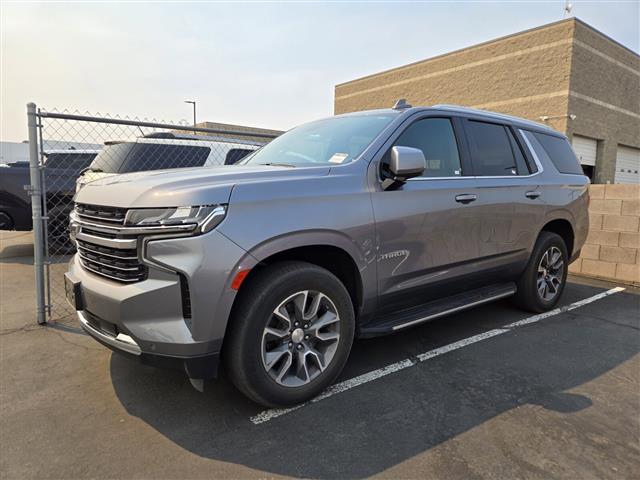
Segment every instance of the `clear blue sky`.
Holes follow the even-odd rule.
[[[44,107],[145,117],[174,121],[190,118],[190,105],[182,103],[186,98],[198,100],[198,119],[285,129],[314,118],[332,114],[334,84],[562,19],[564,0],[541,2],[466,2],[232,3],[64,3],[48,4],[3,2],[1,9],[1,140],[17,142],[26,138],[25,104],[31,100]],[[636,52],[640,49],[640,2],[573,1],[573,14]]]

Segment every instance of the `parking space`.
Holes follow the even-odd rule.
[[[640,427],[640,297],[633,287],[516,328],[504,327],[531,316],[504,301],[447,317],[393,336],[357,341],[341,382],[408,360],[411,365],[261,423],[252,421],[264,411],[236,391],[224,377],[205,386],[205,393],[197,393],[182,374],[142,366],[116,356],[80,332],[71,316],[53,327],[15,328],[33,321],[23,286],[20,258],[1,258],[3,308],[1,352],[0,468],[6,478],[72,478],[83,477],[190,478],[219,477],[251,478],[281,476],[316,478],[355,478],[374,476],[393,478],[523,478],[632,478],[640,459],[639,431]],[[573,283],[569,284],[561,304],[566,306],[608,291],[616,285]],[[420,355],[455,343],[461,347],[419,362]],[[497,329],[506,331],[466,345],[464,340]]]

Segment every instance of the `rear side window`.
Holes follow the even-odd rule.
[[[556,168],[561,173],[582,175],[583,171],[567,139],[537,132],[530,132],[531,135],[536,138]],[[534,149],[536,147],[534,142]]]
[[[231,165],[236,163],[246,156],[255,150],[247,149],[234,148],[229,151],[226,156],[224,164],[227,165]]]
[[[137,143],[133,147],[120,166],[118,173],[124,173],[153,170],[166,169],[196,167],[203,166],[210,153],[210,148],[206,147],[182,145]]]
[[[524,160],[523,154],[509,129],[502,125],[470,120],[466,123],[472,150],[472,158],[474,173],[479,176],[512,176],[529,173]]]

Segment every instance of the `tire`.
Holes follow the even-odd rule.
[[[305,262],[287,261],[270,266],[250,277],[239,293],[230,321],[222,351],[225,368],[233,384],[250,399],[267,407],[280,407],[298,404],[312,399],[333,383],[345,365],[351,349],[355,328],[355,318],[353,306],[348,291],[338,278],[325,269]],[[312,313],[317,300],[316,315],[296,327],[295,321],[303,319],[300,312]],[[304,309],[293,308],[304,303]],[[332,318],[335,309],[338,321]],[[286,370],[289,360],[292,365]],[[277,307],[280,315],[274,313]]]
[[[0,230],[13,230],[14,226],[14,222],[9,214],[4,212],[0,212]]]
[[[552,232],[542,231],[537,240],[528,264],[525,270],[517,282],[517,291],[514,297],[515,304],[522,308],[532,312],[539,313],[553,309],[558,302],[564,290],[568,269],[568,254],[566,245],[562,237]],[[560,258],[554,262],[557,253],[561,254]],[[542,259],[547,255],[546,260]],[[554,278],[559,282],[555,283]]]

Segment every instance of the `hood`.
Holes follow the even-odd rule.
[[[114,175],[92,181],[84,186],[76,195],[75,202],[128,208],[133,207],[166,207],[228,203],[233,186],[240,183],[246,184],[255,183],[294,181],[298,179],[322,176],[329,174],[330,167],[320,167],[298,168],[270,166],[243,166],[232,165],[197,168],[164,170]]]
[[[98,171],[87,170],[81,174],[78,178],[78,182],[84,185],[91,182],[108,177],[113,176],[118,174]]]
[[[87,184],[97,180],[112,176],[117,174],[112,173],[100,172],[95,172],[91,170],[87,170],[79,176],[76,182],[76,192],[81,188],[82,188]]]

